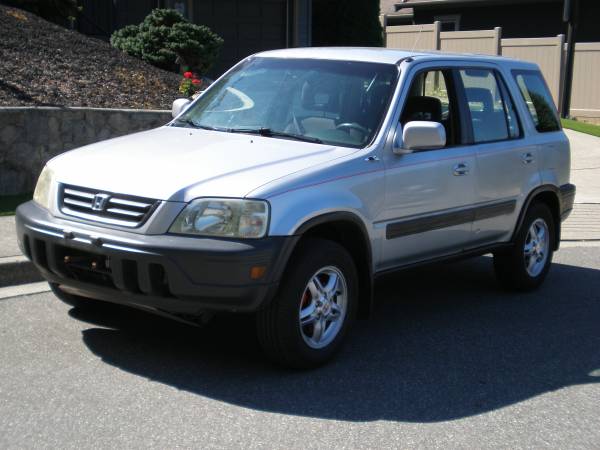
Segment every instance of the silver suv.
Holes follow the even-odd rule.
[[[23,252],[34,262],[60,299],[78,307],[97,300],[125,304],[194,324],[219,311],[255,313],[259,340],[271,359],[292,367],[311,367],[327,361],[339,348],[355,318],[368,316],[372,306],[374,280],[382,274],[434,261],[493,253],[498,282],[510,289],[534,289],[543,282],[559,244],[561,224],[572,208],[576,188],[569,183],[570,150],[547,87],[537,65],[503,58],[376,49],[310,48],[266,52],[247,58],[226,73],[193,103],[178,99],[173,106],[174,121],[161,128],[94,144],[59,156],[48,163],[39,178],[33,201],[22,205],[17,212],[18,236]]]

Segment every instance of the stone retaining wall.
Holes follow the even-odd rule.
[[[111,138],[164,125],[171,119],[170,111],[87,108],[37,107],[0,107],[0,195],[9,195],[30,192],[34,189],[35,183],[42,168],[47,161],[58,154],[84,145]]]

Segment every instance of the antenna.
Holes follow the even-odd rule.
[[[421,25],[419,29],[419,31],[416,38],[414,44],[413,42],[413,47],[411,48],[411,52],[415,50],[415,48],[417,45],[420,39],[421,33],[423,29],[423,25]]]

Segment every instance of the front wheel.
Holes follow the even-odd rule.
[[[257,313],[257,331],[260,343],[268,357],[278,363],[289,367],[300,368],[308,368],[320,365],[331,359],[340,346],[356,314],[358,298],[358,285],[355,265],[351,257],[345,249],[337,243],[320,239],[307,239],[291,260],[283,279],[277,296],[264,308]]]
[[[529,210],[515,239],[514,246],[509,250],[494,254],[494,266],[497,277],[502,285],[510,289],[523,290],[530,290],[538,287],[544,280],[551,266],[555,239],[555,225],[553,217],[548,207],[541,203],[535,203]]]

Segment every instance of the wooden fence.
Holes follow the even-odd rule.
[[[502,39],[502,29],[498,27],[492,30],[441,32],[440,23],[435,21],[435,24],[386,27],[386,47],[391,48],[400,48],[408,50],[438,50],[457,53],[469,53],[499,55],[532,62],[538,64],[547,81],[554,99],[560,110],[562,106],[560,102],[564,81],[566,48],[564,35],[547,38]],[[597,77],[600,72],[600,43],[577,43],[576,48],[571,107],[571,116],[600,120],[600,84]]]
[[[573,83],[571,99],[571,115],[578,117],[600,119],[600,82],[599,78],[600,70],[600,43],[577,43],[576,46]]]
[[[562,78],[564,58],[563,57],[564,35],[558,35],[557,37],[551,38],[509,39],[502,39],[502,44],[501,55],[521,60],[529,61],[538,64],[547,82],[556,104],[561,107],[560,102],[562,87]]]
[[[440,22],[435,22],[434,24],[424,25],[390,26],[386,27],[386,46],[389,48],[403,48],[413,50],[427,50],[438,49],[438,45],[440,32]]]
[[[471,31],[445,32],[440,33],[440,40],[439,49],[447,52],[472,53],[494,55],[500,54],[501,28],[499,27],[493,30]]]

